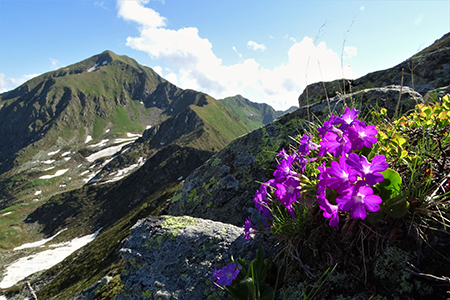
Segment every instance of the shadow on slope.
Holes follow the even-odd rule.
[[[99,228],[106,228],[121,218],[138,204],[167,184],[177,182],[180,177],[184,177],[188,175],[211,156],[211,152],[199,150],[192,148],[171,145],[160,150],[152,157],[138,170],[123,180],[117,182],[100,185],[92,185],[54,196],[44,204],[28,216],[28,223],[38,222],[43,227],[42,231],[47,235],[51,235],[64,228],[69,228],[66,235],[74,236],[94,231]],[[160,205],[152,203],[154,207]]]

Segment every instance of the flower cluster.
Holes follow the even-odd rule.
[[[216,266],[214,266],[214,271],[212,276],[212,280],[217,284],[222,286],[231,285],[232,281],[237,278],[241,268],[238,264],[233,263],[229,263],[228,265],[219,270],[216,269]]]
[[[338,211],[350,212],[350,216],[355,219],[365,219],[368,210],[372,212],[378,211],[382,199],[373,192],[372,186],[384,180],[383,176],[380,172],[386,170],[388,166],[383,155],[376,155],[370,163],[365,156],[353,153],[364,148],[369,148],[377,141],[376,136],[378,132],[374,125],[366,125],[363,121],[357,120],[358,110],[346,108],[342,116],[331,116],[323,125],[317,129],[319,138],[304,134],[299,140],[298,150],[289,155],[283,148],[278,155],[279,163],[273,174],[274,178],[262,184],[254,198],[255,207],[260,211],[265,219],[273,219],[271,208],[272,203],[277,200],[289,211],[291,218],[295,216],[293,204],[301,198],[303,188],[301,178],[306,171],[308,163],[316,163],[318,171],[316,181],[317,202],[325,217],[330,219],[329,225],[338,228],[339,222]],[[244,226],[245,236],[248,240],[256,228],[248,219]],[[318,144],[313,141],[319,139]]]

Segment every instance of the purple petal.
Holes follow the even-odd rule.
[[[357,219],[359,218],[363,220],[365,219],[367,214],[364,206],[362,203],[358,203],[354,205],[350,213],[350,215],[353,219]]]

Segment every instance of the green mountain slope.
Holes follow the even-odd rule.
[[[107,51],[79,63],[37,77],[9,93],[2,94],[0,114],[3,126],[0,133],[5,142],[1,147],[2,172],[0,179],[3,196],[9,201],[3,201],[0,213],[10,213],[0,223],[0,258],[3,263],[9,263],[28,252],[13,255],[9,250],[26,242],[31,242],[53,235],[63,229],[68,229],[56,237],[55,242],[65,241],[103,228],[94,255],[72,265],[66,262],[43,274],[44,281],[54,280],[41,291],[43,300],[66,289],[67,295],[91,284],[111,270],[110,264],[121,264],[117,252],[121,242],[115,238],[127,233],[135,218],[157,213],[185,177],[235,138],[249,132],[250,128],[218,101],[203,93],[179,88],[160,77],[151,69],[140,65],[130,58]],[[107,264],[94,260],[100,257],[108,257]],[[101,155],[106,150],[111,150],[109,154]],[[54,176],[60,171],[66,171],[58,176]]]
[[[280,116],[288,112],[292,111],[296,109],[296,107],[292,107],[286,111],[277,111],[269,105],[264,103],[260,103],[252,102],[245,98],[240,95],[239,95],[218,100],[226,107],[235,114],[248,126],[252,129],[258,128],[271,122]]]
[[[141,158],[145,160],[163,146],[173,142],[183,146],[191,146],[199,150],[218,151],[236,137],[250,131],[246,125],[237,119],[214,99],[202,93],[190,90],[182,90],[159,76],[152,69],[140,65],[129,57],[116,55],[109,50],[80,62],[36,77],[12,91],[0,95],[0,187],[0,197],[6,200],[31,201],[53,195],[55,193],[79,187],[91,180],[92,175],[80,175],[88,171],[91,174],[108,167],[106,158],[93,162],[98,152],[107,147],[117,146],[116,152],[120,150],[120,146],[128,144],[147,128],[151,131],[146,137],[158,134],[161,140],[153,139],[148,146],[138,150],[146,153],[136,155],[136,160],[129,160],[130,164]],[[66,175],[54,176],[56,172],[65,170]],[[0,207],[5,208],[10,201],[4,201]],[[208,119],[213,114],[220,122]],[[187,127],[180,120],[192,122]],[[184,131],[175,137],[174,132]],[[35,193],[41,193],[39,197],[35,197]],[[130,166],[122,163],[122,167]],[[229,124],[222,127],[221,123]]]

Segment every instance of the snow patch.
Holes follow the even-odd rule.
[[[59,150],[55,150],[57,151],[49,152],[46,154],[49,156],[51,156],[61,151]]]
[[[13,212],[7,212],[3,214],[0,216],[5,216],[11,214]]]
[[[148,129],[149,129],[153,126],[149,125],[145,128]]]
[[[132,148],[130,147],[127,148],[120,153],[122,154],[126,152]]]
[[[108,63],[108,61],[103,61],[102,65],[107,65]]]
[[[114,142],[114,143],[118,143],[127,142],[134,141],[138,138],[117,138],[119,139],[115,139]]]
[[[56,161],[54,160],[46,160],[48,161],[43,161],[44,164],[51,164]]]
[[[180,176],[178,179],[178,181],[182,180],[183,178],[183,176]]]
[[[123,178],[134,170],[134,169],[138,168],[143,165],[144,161],[143,157],[140,157],[137,163],[129,166],[118,171],[114,178],[111,179],[105,182],[105,183],[114,182],[119,180]]]
[[[92,140],[92,136],[90,135],[89,134],[86,138],[85,144],[86,143],[87,143]]]
[[[46,171],[56,168],[54,167],[50,167],[45,169],[43,170]]]
[[[109,143],[109,139],[105,139],[100,142],[96,144],[88,146],[91,147],[102,147],[106,145],[107,143],[108,141]]]
[[[63,243],[56,245],[54,249],[43,251],[37,254],[22,258],[21,258],[10,265],[6,267],[6,274],[3,280],[0,284],[0,288],[4,289],[12,286],[19,281],[36,272],[48,269],[62,261],[68,256],[80,248],[92,241],[98,234],[101,229],[95,232],[95,233],[71,240],[70,242]]]
[[[141,134],[134,134],[127,132],[127,136],[131,138],[132,137],[134,137],[138,138],[142,136]]]
[[[41,190],[37,190],[37,192],[36,190],[34,195],[38,195],[42,193],[42,191]]]
[[[109,129],[108,129],[104,132],[107,133],[111,130]]]
[[[68,155],[72,153],[69,151],[67,152],[65,152],[61,154],[63,157]]]
[[[94,173],[86,179],[82,180],[86,183],[93,183],[99,180],[95,178],[97,174],[101,172],[102,168],[108,164],[114,158],[109,158],[111,159],[106,160],[99,168],[97,172]]]
[[[83,172],[79,175],[82,176],[90,172],[91,171],[87,170]]]
[[[87,72],[91,72],[95,70],[95,69],[98,65],[98,63],[95,64],[95,65],[87,70]]]
[[[33,248],[42,246],[46,244],[46,243],[50,241],[58,235],[66,230],[67,230],[67,228],[58,232],[54,235],[46,239],[42,239],[42,240],[30,243],[27,243],[20,246],[14,248],[13,251],[18,250],[29,248]]]
[[[40,179],[49,179],[62,175],[68,171],[70,169],[61,169],[63,170],[59,170],[53,175],[45,175],[38,178]]]
[[[91,163],[100,158],[113,155],[114,154],[120,150],[120,149],[126,145],[131,143],[132,142],[127,142],[129,143],[126,143],[110,147],[99,151],[94,153],[87,157],[86,158],[87,161],[91,162]]]
[[[64,160],[66,161],[68,161],[72,158],[70,157],[65,157]]]

